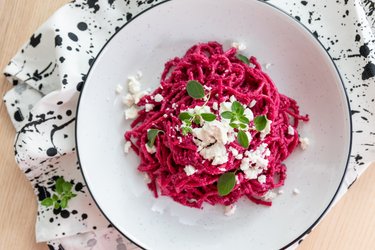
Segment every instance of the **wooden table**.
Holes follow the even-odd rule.
[[[32,188],[23,174],[18,168],[14,160],[13,149],[13,143],[15,131],[9,119],[5,106],[1,102],[0,109],[0,134],[1,142],[0,167],[1,171],[0,178],[0,250],[19,249],[47,250],[46,244],[36,244],[34,230],[36,210],[36,200]],[[332,210],[301,245],[299,249],[303,250],[310,249],[375,249],[375,183],[375,163],[352,187],[342,200]],[[42,23],[57,9],[68,1],[64,0],[0,0],[0,33],[1,37],[0,48],[0,69],[2,70],[11,58],[36,29]],[[11,87],[1,75],[0,80],[1,95],[3,96]]]

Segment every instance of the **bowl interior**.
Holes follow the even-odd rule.
[[[77,118],[77,144],[81,166],[92,195],[105,215],[119,230],[136,243],[147,249],[241,249],[245,246],[254,249],[275,249],[283,247],[299,237],[321,216],[332,200],[342,180],[350,150],[350,122],[349,109],[343,87],[335,67],[326,52],[310,33],[296,21],[267,4],[258,1],[238,0],[174,0],[162,4],[143,13],[121,29],[105,47],[95,62],[87,78],[80,100]],[[230,217],[223,216],[223,207],[206,206],[203,210],[184,207],[165,197],[155,199],[147,188],[141,175],[136,171],[139,161],[134,152],[127,154],[123,152],[123,134],[130,126],[123,116],[124,107],[119,96],[114,93],[118,84],[125,85],[128,75],[134,75],[138,69],[143,72],[142,88],[156,88],[165,63],[168,59],[182,55],[194,43],[216,40],[228,48],[233,41],[243,42],[248,46],[243,54],[256,56],[260,62],[273,64],[267,71],[276,84],[280,92],[294,98],[299,103],[301,111],[310,115],[311,121],[300,128],[300,134],[310,139],[312,145],[305,151],[297,149],[286,162],[288,174],[283,194],[276,198],[272,207],[258,206],[244,199],[239,202],[236,213]],[[298,195],[291,194],[294,187],[302,192]]]

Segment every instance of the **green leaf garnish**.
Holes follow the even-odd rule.
[[[182,135],[186,136],[188,134],[192,132],[192,129],[189,127],[181,127],[181,131]]]
[[[147,144],[149,147],[153,147],[155,142],[156,137],[160,132],[164,132],[162,130],[154,129],[149,129],[147,132],[147,136],[148,140]]]
[[[226,112],[222,112],[221,115],[223,118],[228,119],[232,119],[234,115],[231,111],[224,111]]]
[[[267,124],[267,120],[268,120],[266,116],[265,115],[262,115],[255,117],[254,122],[255,127],[257,131],[263,131],[265,128]]]
[[[248,124],[250,123],[250,120],[246,117],[242,115],[238,117],[238,119],[241,123]]]
[[[232,190],[234,187],[236,182],[235,177],[235,173],[233,172],[229,172],[222,174],[219,178],[217,184],[218,192],[220,196],[225,196],[229,194]]]
[[[210,122],[215,120],[216,119],[216,115],[211,113],[202,113],[201,116],[204,121]]]
[[[201,123],[201,117],[199,115],[195,115],[193,119],[193,121],[196,125],[200,125]]]
[[[202,85],[198,81],[192,80],[188,82],[186,88],[189,95],[190,96],[195,99],[200,99],[204,97],[205,95],[204,89]]]
[[[48,207],[52,206],[54,204],[54,200],[53,199],[48,197],[49,198],[46,198],[41,201],[41,205]]]
[[[55,208],[53,209],[66,208],[68,205],[68,203],[71,198],[76,197],[76,194],[72,193],[71,189],[72,191],[73,184],[64,180],[61,176],[59,178],[55,180],[55,192],[57,192],[52,195],[52,197],[48,197],[41,201],[41,205],[48,207],[52,206]]]
[[[231,109],[233,113],[238,114],[244,109],[242,105],[242,104],[237,101],[234,101],[232,104]]]
[[[233,129],[239,128],[239,124],[233,123],[228,124],[233,128],[235,128]]]
[[[249,59],[245,56],[241,54],[237,54],[236,57],[236,58],[240,60],[246,64],[250,64],[250,63]]]
[[[183,121],[188,120],[194,116],[187,112],[183,112],[179,114],[179,119]]]
[[[246,149],[249,147],[249,139],[247,135],[244,131],[240,130],[239,129],[237,136],[237,140],[240,145]]]
[[[247,125],[243,124],[239,124],[239,127],[242,129],[246,129],[247,127]]]

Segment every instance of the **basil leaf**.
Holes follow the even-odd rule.
[[[55,194],[53,194],[52,199],[53,201],[57,201],[58,200],[58,196]]]
[[[61,208],[66,208],[68,204],[68,199],[69,198],[66,197],[62,198],[62,199],[60,204]]]
[[[155,142],[156,137],[160,132],[164,132],[163,131],[156,129],[150,129],[147,131],[147,135],[148,141],[147,143],[149,147],[153,147]]]
[[[232,190],[234,188],[236,181],[234,172],[229,172],[222,174],[219,178],[217,184],[218,192],[220,196],[225,196],[229,194]]]
[[[190,96],[195,99],[200,99],[204,97],[205,95],[204,89],[202,85],[197,81],[193,80],[192,80],[188,82],[186,88],[189,95]]]
[[[240,60],[244,63],[246,64],[250,64],[250,63],[249,59],[245,56],[241,54],[237,54],[236,57],[236,58]]]
[[[234,129],[239,128],[239,124],[233,123],[228,124],[233,128],[236,128]]]
[[[243,115],[244,111],[244,107],[243,106],[240,102],[236,101],[235,100],[232,104],[231,108],[233,113],[237,114],[238,115]]]
[[[221,115],[224,119],[233,119],[231,118],[235,115],[230,111],[224,111],[226,112],[222,112]]]
[[[244,131],[240,130],[237,135],[237,140],[240,145],[246,149],[249,147],[249,140],[247,135]]]
[[[64,180],[62,177],[60,177],[56,180],[55,185],[55,190],[58,194],[62,194],[63,190],[63,185],[65,181]]]
[[[41,205],[48,207],[52,206],[54,202],[53,199],[48,197],[49,198],[46,198],[41,201]]]
[[[54,209],[59,209],[60,207],[60,203],[59,202],[55,202],[54,205]]]
[[[242,115],[238,117],[238,119],[241,123],[248,124],[250,123],[249,119],[246,117]]]
[[[65,182],[64,184],[63,182],[63,192],[67,193],[67,192],[71,191],[73,185],[69,182]]]
[[[183,112],[179,114],[179,119],[183,121],[188,120],[194,116],[187,112]]]
[[[214,121],[216,119],[216,115],[211,113],[202,113],[201,115],[202,119],[208,122]]]
[[[267,120],[268,120],[265,115],[261,115],[256,117],[255,116],[254,123],[255,127],[257,131],[261,131],[264,130],[267,124]]]

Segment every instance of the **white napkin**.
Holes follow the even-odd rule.
[[[77,0],[62,7],[43,25],[34,34],[11,61],[5,70],[5,74],[14,86],[4,97],[10,117],[17,131],[15,142],[16,161],[33,186],[39,202],[36,230],[36,238],[38,242],[47,241],[51,249],[116,249],[137,248],[113,229],[97,208],[88,191],[80,172],[75,149],[75,114],[78,97],[87,73],[91,64],[106,41],[124,24],[143,10],[161,1],[152,0]],[[375,42],[375,2],[368,0],[350,0],[328,1],[273,0],[268,2],[290,14],[310,29],[326,48],[339,68],[349,96],[353,121],[353,143],[349,166],[343,186],[336,200],[341,197],[375,157]],[[79,195],[70,201],[68,208],[55,210],[41,205],[40,201],[54,193],[54,181],[60,176],[74,184],[72,189]]]

